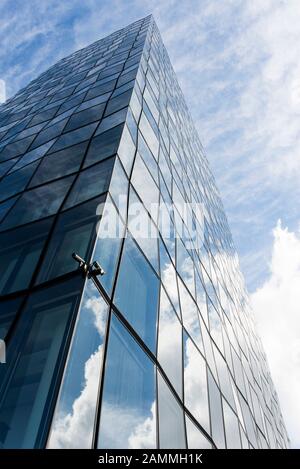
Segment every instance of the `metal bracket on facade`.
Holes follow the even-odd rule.
[[[83,259],[77,254],[74,252],[72,255],[73,259],[79,263],[79,267],[82,271],[88,278],[92,278],[92,279],[100,275],[101,276],[105,274],[104,270],[98,262],[96,261],[90,264]]]

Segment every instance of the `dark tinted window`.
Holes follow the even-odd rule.
[[[33,162],[35,163],[30,164],[24,168],[10,174],[3,178],[0,182],[0,201],[10,197],[24,190],[28,182],[32,176],[37,166],[38,162]]]
[[[4,340],[11,325],[14,319],[23,299],[23,297],[20,297],[10,300],[0,301],[0,339]]]
[[[73,175],[60,180],[26,192],[20,197],[18,201],[4,221],[1,227],[3,229],[29,222],[55,214],[58,210],[74,178]]]
[[[87,260],[89,259],[96,235],[96,226],[100,216],[98,208],[99,204],[104,201],[104,198],[101,199],[97,198],[60,214],[56,225],[40,272],[38,278],[38,283],[77,269],[79,264],[72,258],[72,253],[76,252],[83,258]]]
[[[102,160],[108,157],[113,155],[117,152],[123,128],[123,124],[118,126],[112,129],[102,133],[93,138],[90,146],[84,163],[84,168],[92,164]]]
[[[43,247],[47,238],[50,227],[52,223],[52,218],[23,227],[0,234],[0,295],[27,288],[40,256]]]
[[[85,170],[80,173],[64,206],[64,210],[65,209],[101,194],[107,191],[108,189],[114,162],[114,158],[105,161],[91,167]]]
[[[69,146],[77,144],[90,138],[92,135],[97,125],[97,123],[94,123],[87,125],[78,129],[68,132],[59,137],[52,149],[53,151],[57,151]]]
[[[7,366],[0,368],[0,381],[3,395],[0,407],[1,421],[0,441],[3,448],[31,448],[35,445],[44,447],[45,441],[37,442],[40,431],[49,424],[44,414],[45,409],[49,410],[50,403],[65,357],[67,339],[70,322],[78,303],[82,279],[78,277],[76,280],[43,290],[33,295],[26,307],[19,322],[13,339],[7,349]]]
[[[2,177],[5,173],[11,169],[14,164],[18,161],[18,158],[13,158],[15,159],[12,159],[0,164],[0,177]]]
[[[42,184],[49,181],[72,173],[79,170],[80,166],[86,150],[88,142],[84,142],[77,145],[72,146],[57,152],[48,155],[44,157],[39,167],[30,184],[30,188],[36,185]]]
[[[32,145],[32,148],[34,148],[41,145],[59,135],[60,135],[64,128],[68,120],[69,119],[64,119],[59,122],[46,128],[40,132],[34,141]]]
[[[100,105],[92,107],[83,111],[73,114],[70,119],[65,129],[65,131],[73,130],[87,124],[101,119],[104,110],[105,104],[100,104]]]

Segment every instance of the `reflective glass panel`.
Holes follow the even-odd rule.
[[[211,431],[212,437],[218,449],[219,448],[225,448],[225,443],[224,430],[222,408],[221,397],[220,392],[210,372],[208,371],[209,400],[210,407],[211,425]]]
[[[84,142],[74,146],[68,147],[68,148],[48,155],[43,158],[39,167],[30,184],[30,188],[36,185],[42,184],[49,181],[72,173],[79,170],[81,163],[87,147],[88,142]]]
[[[128,175],[129,175],[131,170],[134,157],[135,156],[136,148],[129,131],[127,125],[125,125],[123,131],[122,136],[118,150],[118,154],[123,165]]]
[[[50,184],[39,187],[26,192],[21,196],[16,204],[5,219],[1,227],[3,229],[29,222],[55,214],[58,210],[66,194],[74,179],[73,175],[54,182]]]
[[[51,411],[51,401],[53,397],[54,385],[61,373],[68,340],[68,329],[78,301],[82,280],[78,279],[33,294],[23,313],[14,337],[7,350],[7,364],[12,363],[12,370],[9,366],[1,367],[0,372],[0,380],[3,394],[0,409],[2,425],[1,440],[2,448],[30,448],[44,444],[43,440],[44,430],[47,425],[47,419],[44,410]]]
[[[12,173],[3,178],[0,182],[0,201],[1,201],[18,193],[19,192],[24,190],[28,182],[32,176],[37,166],[37,162],[33,162],[35,163],[30,164],[26,167]]]
[[[174,307],[179,318],[181,318],[181,314],[179,304],[179,300],[177,284],[176,273],[175,269],[164,245],[160,240],[159,244],[160,250],[160,263],[161,279]]]
[[[104,203],[105,197],[94,199],[75,207],[60,214],[51,237],[50,243],[39,274],[37,282],[39,283],[77,269],[79,264],[73,259],[72,254],[76,253],[88,262],[93,248],[96,235],[97,224],[101,215],[101,205],[99,205]]]
[[[129,182],[118,158],[116,158],[112,176],[109,188],[110,193],[114,202],[118,208],[119,212],[125,222],[127,216],[127,209],[128,187]]]
[[[92,140],[84,163],[84,167],[89,166],[97,162],[116,154],[119,145],[123,127],[123,124],[118,126],[114,128],[95,136]]]
[[[208,398],[207,383],[206,364],[203,358],[187,334],[184,332],[184,389],[185,405],[198,421],[205,430],[209,433],[210,429],[209,419]]]
[[[100,448],[156,448],[156,421],[155,372],[154,365],[113,314],[111,322],[105,370],[98,446]]]
[[[159,325],[158,346],[158,360],[175,389],[180,397],[182,397],[182,362],[183,358],[182,343],[182,327],[172,306],[163,288],[161,286],[160,303]]]
[[[105,161],[83,171],[81,171],[63,208],[66,209],[71,207],[76,204],[83,202],[96,196],[107,191],[109,184],[114,163],[114,159],[112,158]]]
[[[141,248],[143,252],[151,263],[155,270],[158,271],[158,234],[157,229],[152,220],[149,216],[143,205],[138,198],[131,185],[130,189],[128,213],[128,228],[131,234]]]
[[[182,407],[181,407],[162,376],[158,372],[158,404],[159,426],[159,447],[162,449],[182,449],[186,448],[184,420],[184,415]]]
[[[123,250],[120,267],[114,299],[115,304],[153,353],[156,353],[156,329],[158,304],[159,286],[159,280],[141,252],[131,238],[126,238]]]
[[[159,192],[157,187],[155,183],[145,165],[139,155],[137,155],[135,162],[132,176],[131,181],[136,191],[141,199],[144,203],[147,209],[152,216],[154,222],[157,222],[157,213],[159,198]]]
[[[212,447],[211,443],[209,441],[204,435],[197,427],[187,415],[186,416],[186,426],[187,434],[188,448],[191,449],[211,449]]]
[[[0,339],[4,340],[11,325],[14,319],[23,299],[23,297],[19,297],[14,299],[8,300],[0,301]]]
[[[224,399],[222,399],[224,415],[224,419],[226,435],[226,447],[229,449],[240,449],[241,447],[239,428],[238,420],[236,415]]]
[[[73,114],[69,120],[64,130],[65,132],[68,131],[73,130],[94,121],[100,120],[103,114],[104,109],[105,105],[103,103],[96,106],[94,106],[83,111]]]
[[[24,289],[28,287],[37,264],[49,232],[53,219],[46,220],[0,234],[0,256],[1,260],[0,267],[0,293],[5,294]]]
[[[98,280],[109,295],[111,294],[121,247],[122,241],[125,235],[125,227],[116,210],[110,198],[108,198],[104,208],[102,217],[98,231],[92,261],[98,261],[106,273],[102,277],[98,276]]]
[[[77,322],[72,341],[70,352],[65,371],[60,394],[52,424],[52,430],[46,447],[62,449],[71,448],[75,449],[82,448],[91,448],[99,385],[103,354],[103,345],[106,329],[108,307],[91,280],[87,280],[80,306]]]
[[[83,141],[87,140],[91,137],[97,126],[97,123],[94,123],[87,125],[78,129],[68,132],[60,136],[55,143],[52,149],[53,151],[57,151],[69,146],[74,145]]]
[[[125,108],[121,110],[102,119],[97,130],[94,136],[98,136],[98,134],[104,133],[104,132],[117,126],[120,124],[124,123],[126,118],[127,112],[127,108]],[[122,128],[120,125],[119,129],[121,130]]]
[[[199,348],[203,353],[203,345],[198,312],[197,307],[191,296],[181,280],[178,277],[178,282],[180,297],[180,301],[182,314],[183,324],[187,331],[195,342]]]
[[[10,198],[10,199],[0,204],[0,221],[3,219],[13,205],[16,201],[18,197],[13,197],[15,198]]]

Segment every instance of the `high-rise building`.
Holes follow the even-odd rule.
[[[0,364],[0,447],[7,448],[287,448],[288,439],[263,349],[257,335],[229,229],[217,188],[155,22],[150,15],[59,61],[0,107],[0,337],[6,344],[6,364]]]

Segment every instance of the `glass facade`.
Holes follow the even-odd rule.
[[[223,206],[206,158],[154,19],[150,15],[61,60],[0,107],[0,339],[5,339],[7,352],[6,364],[0,364],[0,448],[287,448],[289,442],[264,352],[257,334]],[[101,262],[105,275],[92,278],[84,274],[72,257],[73,251],[89,262]],[[113,218],[115,225],[113,235],[108,228]],[[180,207],[186,208],[190,224]],[[148,227],[141,237],[140,226]]]

